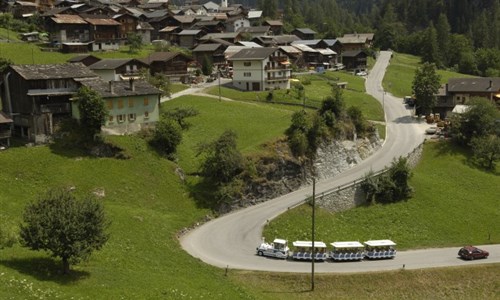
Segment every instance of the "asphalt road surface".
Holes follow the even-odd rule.
[[[261,243],[262,229],[265,224],[291,207],[300,203],[313,192],[311,187],[306,187],[291,193],[248,208],[233,212],[211,221],[185,234],[180,240],[182,247],[193,256],[209,264],[223,268],[280,272],[309,272],[311,267],[309,262],[287,261],[256,256],[255,249]],[[334,177],[316,183],[316,194],[320,193],[363,177],[369,170],[378,171],[389,165],[395,157],[407,155],[424,140],[424,129],[430,127],[411,118],[411,111],[402,103],[402,99],[384,93],[381,84],[392,53],[383,50],[366,80],[366,90],[385,106],[387,130],[386,140],[380,150],[356,166]],[[315,270],[319,272],[364,272],[401,269],[404,265],[406,269],[438,267],[496,262],[500,262],[500,245],[489,245],[483,247],[490,251],[490,258],[484,260],[464,261],[457,258],[458,248],[444,248],[398,252],[396,259],[386,260],[336,263],[332,262],[316,263]],[[388,237],[377,237],[382,240]],[[329,243],[334,241],[323,241]]]

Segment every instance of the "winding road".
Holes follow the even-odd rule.
[[[310,263],[304,262],[286,261],[260,257],[255,254],[255,248],[261,241],[263,226],[270,220],[284,212],[289,208],[302,202],[312,194],[312,187],[306,187],[291,193],[248,208],[233,212],[213,220],[187,233],[180,238],[181,245],[191,255],[200,259],[206,263],[223,268],[280,272],[310,272]],[[367,92],[383,104],[385,109],[387,130],[386,140],[380,150],[356,166],[334,177],[316,183],[316,190],[318,194],[333,188],[353,181],[364,176],[368,170],[378,171],[389,165],[395,157],[403,156],[409,153],[425,139],[424,131],[429,125],[419,123],[412,118],[410,111],[403,104],[401,99],[384,93],[381,83],[391,57],[392,52],[382,51],[379,56],[365,83]],[[483,247],[490,252],[490,257],[486,260],[464,261],[457,258],[458,248],[446,248],[406,251],[400,251],[395,259],[389,260],[342,263],[325,262],[316,264],[316,272],[326,273],[331,272],[341,273],[392,270],[402,268],[410,269],[461,265],[473,263],[485,263],[500,262],[500,245],[489,245]]]

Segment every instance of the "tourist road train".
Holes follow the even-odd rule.
[[[314,241],[314,252],[312,241],[294,241],[292,244],[292,249],[289,248],[287,240],[281,239],[276,239],[271,243],[262,242],[256,249],[257,255],[273,257],[283,259],[304,260],[312,260],[314,255],[314,261],[324,261],[328,259],[335,261],[357,261],[365,259],[391,259],[396,256],[395,243],[390,240],[370,240],[363,243],[355,241],[332,242],[330,250],[325,243],[321,241]]]

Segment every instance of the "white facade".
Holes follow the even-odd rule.
[[[237,60],[233,61],[233,86],[239,89],[247,91],[259,91],[277,89],[289,89],[291,73],[290,64],[286,55],[280,51],[276,51],[268,57],[262,60],[257,59],[241,60]]]
[[[103,51],[112,50],[114,51],[119,50],[119,46],[120,46],[118,41],[111,41],[109,42],[94,42],[92,45],[92,51]]]

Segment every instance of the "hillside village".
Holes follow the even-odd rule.
[[[12,132],[4,128],[2,137],[7,140],[12,134],[23,137],[32,142],[43,143],[49,139],[60,119],[69,116],[78,117],[72,97],[81,86],[87,86],[99,92],[106,102],[110,115],[104,127],[105,133],[116,134],[136,132],[157,123],[161,92],[142,80],[143,69],[153,75],[161,73],[171,82],[189,83],[193,81],[193,71],[209,64],[211,72],[203,81],[223,76],[232,78],[232,86],[243,91],[258,91],[290,88],[290,81],[295,71],[306,70],[318,71],[345,69],[361,75],[366,74],[368,56],[373,55],[373,33],[350,33],[336,39],[316,39],[316,32],[308,28],[295,28],[292,32],[284,33],[282,21],[262,19],[262,12],[238,4],[228,5],[227,0],[220,3],[209,2],[202,5],[185,2],[184,6],[171,6],[168,1],[149,1],[145,3],[133,1],[28,1],[3,2],[3,10],[12,13],[15,18],[24,19],[38,14],[46,35],[37,32],[24,34],[22,38],[35,43],[42,35],[45,39],[45,49],[76,54],[66,65],[27,65],[11,66],[2,77],[0,89],[2,97],[2,128],[12,127]],[[437,95],[439,99],[436,109],[443,119],[452,111],[456,104],[463,104],[470,97],[478,95],[492,99],[500,84],[498,78],[480,80],[479,84],[467,79],[461,84],[444,85]],[[115,51],[127,44],[129,34],[138,34],[143,44],[163,44],[187,50],[182,52],[156,52],[139,59],[99,59],[92,52]]]
[[[349,34],[337,39],[315,39],[316,32],[308,28],[297,28],[288,34],[283,34],[282,23],[278,20],[265,20],[261,18],[262,12],[237,5],[228,5],[226,0],[218,4],[211,2],[201,5],[169,6],[168,1],[152,1],[142,4],[136,1],[122,2],[96,1],[72,1],[36,2],[16,1],[7,3],[3,8],[22,20],[38,13],[47,36],[46,45],[48,50],[55,50],[76,55],[65,65],[14,65],[4,72],[1,89],[4,124],[11,123],[15,135],[23,137],[32,142],[41,143],[48,141],[60,119],[68,116],[79,117],[71,98],[81,86],[87,86],[99,92],[107,104],[110,114],[104,128],[107,133],[118,134],[136,132],[153,124],[158,120],[158,109],[160,101],[160,91],[141,80],[141,72],[146,69],[152,75],[162,73],[171,82],[189,83],[193,75],[192,70],[210,64],[213,74],[204,75],[233,77],[233,87],[247,91],[257,91],[279,89],[289,89],[293,70],[309,70],[346,69],[359,72],[367,68],[367,54],[373,43],[373,34]],[[186,49],[191,55],[180,52],[155,52],[141,59],[98,59],[91,52],[115,51],[127,43],[127,36],[133,33],[139,34],[143,44],[161,43]],[[22,34],[25,39],[36,41],[40,34]],[[9,133],[4,131],[3,137],[8,137]]]

